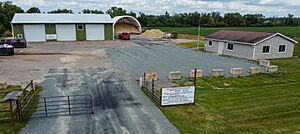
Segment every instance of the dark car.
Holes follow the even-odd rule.
[[[119,39],[124,40],[130,40],[130,34],[128,33],[119,33],[118,36]]]
[[[26,40],[24,39],[0,39],[0,45],[7,44],[11,45],[15,48],[26,48],[27,46]]]

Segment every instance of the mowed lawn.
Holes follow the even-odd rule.
[[[280,66],[280,72],[275,74],[260,74],[253,76],[237,78],[215,78],[207,77],[198,81],[197,93],[196,106],[190,105],[165,107],[161,107],[161,109],[168,119],[178,128],[181,133],[263,133],[300,133],[300,57],[300,47],[298,44],[295,49],[295,57],[288,59],[280,59],[272,60],[272,64]],[[192,85],[192,80],[186,80],[178,83],[181,85]]]
[[[217,31],[222,30],[237,30],[248,31],[267,32],[271,32],[275,33],[279,32],[290,37],[300,37],[300,27],[231,27],[213,28],[206,28],[202,27],[201,30],[201,34],[202,36],[206,36]],[[176,31],[181,34],[185,34],[198,35],[198,27],[156,27],[164,32],[171,32]],[[155,28],[153,27],[149,27],[145,29],[150,29]]]

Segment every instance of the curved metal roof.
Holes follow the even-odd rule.
[[[126,15],[124,16],[119,16],[115,17],[112,19],[113,23],[113,28],[117,22],[123,19],[127,21],[131,24],[137,26],[140,32],[142,32],[142,27],[138,20],[134,17]]]

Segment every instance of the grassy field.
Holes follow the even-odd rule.
[[[188,48],[196,49],[197,47],[198,42],[182,42],[184,43],[179,43],[176,45]],[[204,47],[205,43],[204,42],[200,42],[198,48],[199,46],[199,50],[201,51],[204,51]]]
[[[206,36],[217,31],[222,30],[237,30],[248,31],[267,32],[275,32],[273,33],[279,32],[290,37],[300,37],[300,27],[226,27],[222,28],[201,28],[201,34],[202,36]],[[181,34],[185,34],[198,35],[198,27],[156,27],[159,29],[165,32],[171,32],[176,31],[180,33]],[[154,27],[149,28],[149,27],[145,29],[151,29]]]
[[[198,81],[197,94],[195,106],[191,105],[165,107],[161,107],[161,109],[168,119],[183,133],[285,133],[300,133],[300,57],[300,47],[298,44],[295,49],[295,57],[288,59],[280,59],[272,60],[272,64],[278,65],[280,68],[280,72],[273,74],[260,74],[248,77],[234,78],[216,78],[206,77]],[[185,80],[178,83],[181,85],[192,85],[192,80]]]
[[[0,134],[6,134],[17,133],[27,124],[27,120],[23,120],[19,121],[14,122],[16,123],[6,122],[0,122]],[[6,89],[0,89],[1,93],[0,94],[0,100],[7,94],[2,92],[6,92],[19,91],[21,90],[21,87],[19,86],[10,86]],[[0,103],[0,110],[9,108],[9,104],[7,103]],[[0,118],[6,118],[11,116],[7,113],[0,113]],[[36,92],[36,95],[39,96],[39,93],[42,90],[41,86],[36,86],[36,89],[38,92]]]

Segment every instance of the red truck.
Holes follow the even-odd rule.
[[[124,40],[130,40],[130,34],[128,33],[119,33],[118,36],[119,39]]]

